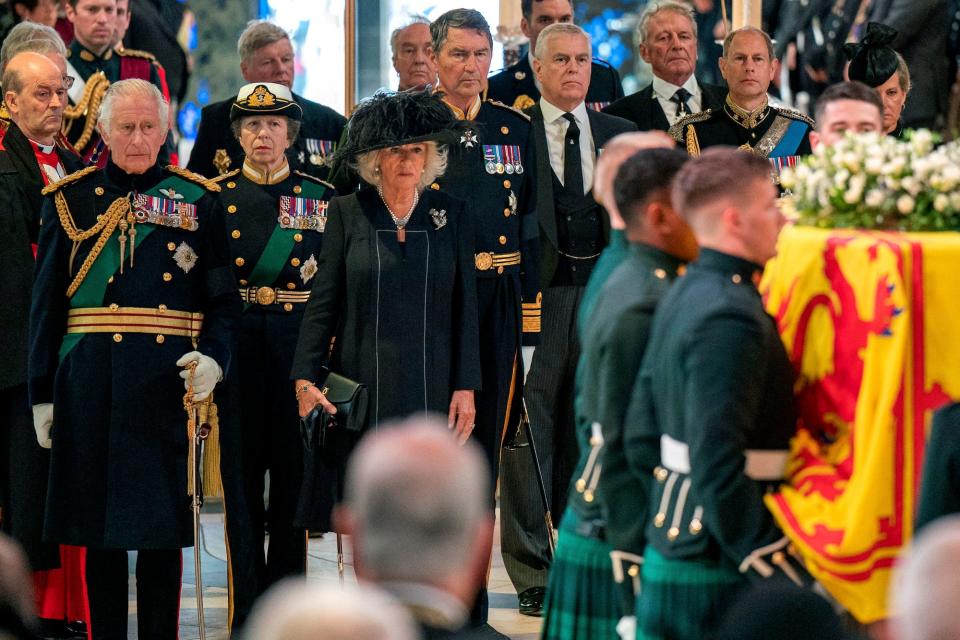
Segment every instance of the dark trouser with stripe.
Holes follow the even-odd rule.
[[[476,426],[471,436],[482,448],[487,459],[491,475],[489,494],[491,511],[495,504],[495,489],[499,466],[501,445],[507,426],[517,423],[522,380],[519,370],[519,348],[521,339],[519,278],[515,275],[508,274],[497,277],[477,279],[480,334],[480,355],[482,382],[482,390],[476,394]],[[487,621],[487,594],[484,586],[471,613],[471,622],[476,624]]]
[[[239,360],[242,422],[243,472],[246,500],[252,525],[252,552],[256,555],[258,567],[258,592],[262,592],[284,577],[304,574],[306,570],[306,531],[293,525],[303,478],[303,447],[299,431],[299,420],[293,387],[289,377],[296,343],[296,332],[288,330],[267,313],[246,313],[241,321]],[[265,509],[263,497],[266,471],[270,472],[269,508]],[[265,521],[269,527],[269,548],[265,558],[263,553]]]
[[[218,386],[215,398],[218,404],[220,425],[218,434],[221,454],[220,469],[223,488],[223,502],[228,570],[228,624],[233,632],[242,627],[258,595],[257,560],[263,552],[258,553],[253,541],[254,533],[246,500],[242,460],[242,435],[239,426],[239,385],[232,376],[225,384]]]
[[[137,553],[136,570],[138,638],[154,640],[176,640],[178,630],[182,564],[182,549],[165,549],[161,550],[141,550]],[[90,612],[89,639],[94,640],[122,640],[127,638],[128,614],[128,551],[113,549],[87,549],[86,574]]]
[[[555,518],[564,511],[569,483],[576,464],[578,453],[574,430],[574,377],[580,351],[576,328],[577,314],[584,287],[576,286],[548,287],[543,293],[540,345],[536,349],[525,384],[525,400],[551,510]],[[505,457],[501,477],[501,545],[505,567],[518,593],[533,587],[545,587],[549,567],[547,533],[543,520],[543,506],[531,465],[518,460],[520,455]]]
[[[42,542],[42,534],[49,470],[49,451],[39,446],[33,424],[32,412],[28,398],[27,385],[23,384],[7,389],[0,390],[0,436],[0,482],[3,531],[11,535],[24,548],[33,571],[57,568],[60,564],[59,544]]]

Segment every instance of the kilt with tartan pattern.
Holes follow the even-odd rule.
[[[585,537],[575,532],[581,519],[568,507],[563,517],[559,530],[559,537],[554,560],[550,571],[543,609],[544,623],[541,637],[545,640],[570,640],[617,639],[616,627],[621,614],[616,587],[613,578],[610,556],[611,546],[603,540]]]

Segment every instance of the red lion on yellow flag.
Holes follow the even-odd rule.
[[[788,472],[789,485],[766,501],[783,530],[801,550],[813,575],[861,622],[868,623],[888,617],[887,594],[892,565],[911,534],[928,421],[932,411],[960,395],[960,325],[935,319],[954,317],[960,305],[953,274],[960,254],[960,234],[827,230],[791,226],[782,233],[779,256],[768,265],[761,288],[798,374],[796,389],[800,417]]]

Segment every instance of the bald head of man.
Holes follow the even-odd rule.
[[[664,131],[648,131],[646,132],[631,132],[619,134],[606,143],[595,167],[593,190],[594,198],[608,212],[611,228],[621,230],[625,229],[625,223],[617,208],[614,196],[614,180],[622,163],[640,150],[657,148],[672,149],[677,145]]]
[[[52,145],[62,123],[63,113],[68,101],[64,76],[61,68],[45,55],[30,52],[16,54],[9,62],[2,75],[2,84],[4,92],[4,100],[11,117],[27,138],[44,145]]]
[[[401,582],[426,584],[449,593],[469,608],[485,577],[493,527],[493,514],[488,503],[490,480],[482,452],[472,440],[461,446],[442,420],[418,417],[390,428],[384,428],[365,438],[356,449],[348,464],[344,505],[337,511],[337,523],[352,536],[355,569],[359,580],[376,583]]]

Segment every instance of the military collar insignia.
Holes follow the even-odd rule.
[[[447,217],[445,209],[438,210],[431,207],[429,214],[433,222],[435,229],[439,230],[444,227],[447,223]]]
[[[514,76],[516,80],[523,80],[526,78],[526,74],[523,70],[519,70],[515,72]]]
[[[289,164],[284,157],[282,165],[277,169],[271,173],[265,173],[251,165],[247,160],[244,161],[242,169],[243,175],[253,182],[262,185],[270,185],[279,183],[288,177],[290,173]]]
[[[482,97],[478,95],[466,112],[451,103],[445,98],[443,98],[443,102],[450,108],[458,120],[474,120],[476,117],[480,109],[483,102]]]
[[[81,59],[86,62],[93,62],[99,59],[104,61],[112,59],[113,50],[109,48],[105,51],[103,55],[99,57],[95,54],[81,45],[79,45],[79,55]]]
[[[736,123],[747,129],[753,129],[766,118],[770,111],[769,103],[766,98],[761,106],[754,110],[749,111],[735,104],[728,93],[725,100],[725,111]]]
[[[178,267],[182,269],[187,274],[196,264],[199,257],[192,247],[191,247],[184,241],[178,246],[173,255],[173,258]]]

